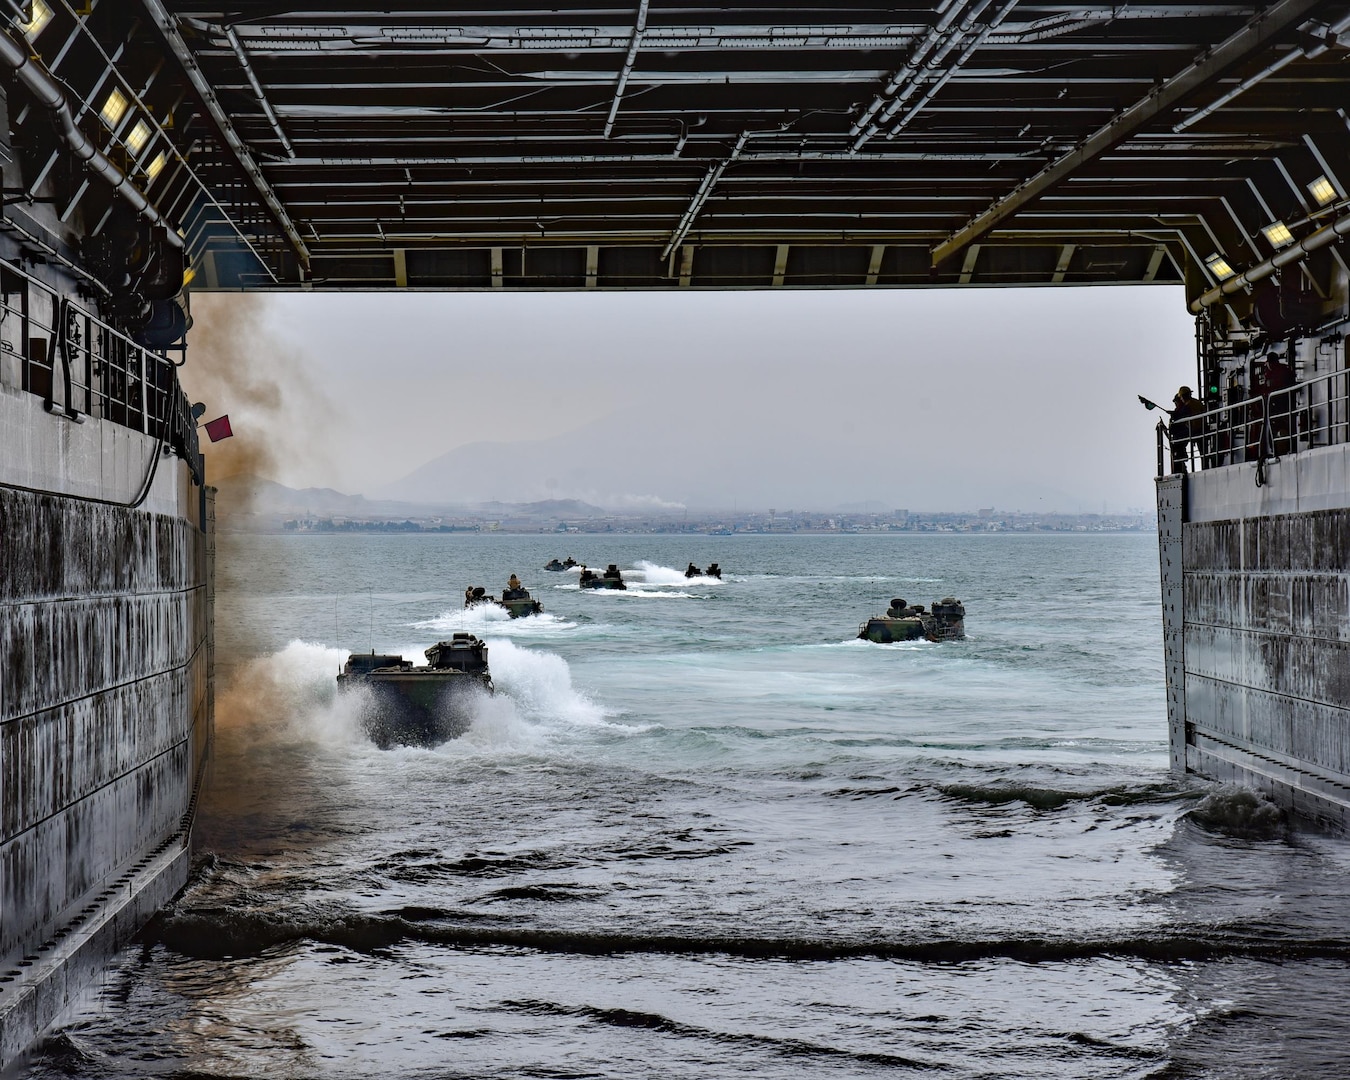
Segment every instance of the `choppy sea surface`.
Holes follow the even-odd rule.
[[[827,1077],[1302,1078],[1350,1076],[1350,846],[1290,829],[1236,792],[1168,775],[1156,540],[1150,535],[1056,536],[221,536],[217,621],[221,675],[214,766],[198,821],[202,849],[189,887],[114,964],[26,1068],[30,1077]],[[497,695],[480,703],[468,734],[434,749],[379,750],[363,736],[353,700],[336,696],[334,676],[349,650],[399,651],[410,658],[460,628],[487,639]],[[855,640],[858,624],[897,595],[924,605],[951,593],[966,602],[968,641],[880,646]],[[511,622],[504,612],[460,609],[466,584],[499,590],[513,570],[543,603],[545,614]],[[579,591],[575,575],[539,569],[568,553],[595,566],[618,562],[631,586],[625,593]],[[726,576],[686,580],[679,568],[716,559]]]

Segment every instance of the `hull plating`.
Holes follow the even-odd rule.
[[[1238,465],[1158,481],[1170,743],[1174,770],[1256,787],[1299,815],[1338,831],[1350,829],[1350,454],[1343,445],[1310,450],[1266,465],[1265,484],[1256,486],[1253,465]]]
[[[149,456],[161,453],[156,439],[92,417],[77,427],[42,410],[40,398],[0,385],[0,603],[0,906],[0,1063],[21,1053],[186,880],[194,799],[210,744],[212,700],[212,530],[202,519],[199,493],[176,458],[162,461],[143,507],[128,507]]]

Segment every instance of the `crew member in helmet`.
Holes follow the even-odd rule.
[[[1177,472],[1185,472],[1190,446],[1200,447],[1202,422],[1192,418],[1197,417],[1205,411],[1203,404],[1194,398],[1192,388],[1182,385],[1173,399],[1173,409],[1167,410],[1171,420],[1169,424],[1169,437],[1171,442],[1173,469]]]
[[[1197,418],[1206,411],[1204,405],[1194,398],[1192,388],[1182,385],[1174,396],[1172,409],[1162,409],[1169,415],[1168,433],[1171,449],[1173,473],[1183,473],[1187,471],[1187,463],[1190,446],[1201,448],[1204,422]],[[1139,394],[1139,401],[1148,409],[1161,408],[1155,403]]]

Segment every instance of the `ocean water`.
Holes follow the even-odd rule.
[[[221,536],[217,630],[222,668],[215,761],[198,822],[201,850],[190,886],[111,967],[26,1068],[28,1077],[870,1077],[1258,1078],[1350,1076],[1350,846],[1287,828],[1270,808],[1234,791],[1168,775],[1156,539],[1145,535],[1057,536]],[[377,750],[362,734],[354,701],[336,696],[334,676],[349,650],[398,651],[409,657],[461,628],[487,639],[497,695],[481,701],[468,734],[434,749]],[[966,602],[968,641],[880,646],[855,640],[858,624],[897,595],[924,605],[951,593]],[[546,609],[527,620],[460,606],[466,584],[499,590],[514,570]],[[541,566],[564,555],[625,568],[627,593],[590,592]],[[685,579],[678,567],[717,559],[725,579]]]

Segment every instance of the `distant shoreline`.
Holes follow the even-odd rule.
[[[669,527],[617,524],[592,527],[573,527],[563,532],[553,527],[520,525],[505,526],[469,525],[421,527],[399,522],[363,522],[326,527],[288,528],[269,525],[238,527],[238,519],[225,518],[219,524],[220,532],[241,535],[327,536],[436,536],[459,535],[492,536],[553,536],[562,541],[571,536],[636,535],[731,538],[744,537],[827,536],[988,536],[1011,535],[1110,535],[1133,534],[1156,535],[1156,524],[1096,525],[1040,523],[1006,527],[965,527],[955,526],[875,528],[861,527],[807,527],[788,529]]]

